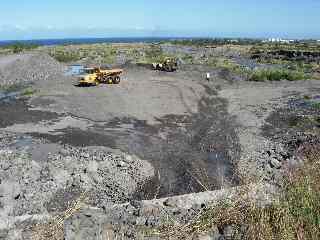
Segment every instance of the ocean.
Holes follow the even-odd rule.
[[[178,38],[156,37],[143,37],[139,38],[135,37],[137,38],[77,38],[55,39],[47,39],[25,40],[10,40],[0,41],[0,46],[10,45],[11,44],[19,42],[20,43],[30,44],[34,44],[42,46],[49,45],[59,45],[80,44],[84,44],[105,43],[139,43],[137,42],[145,43],[149,43],[165,41],[171,40],[184,39],[189,39],[187,38]]]

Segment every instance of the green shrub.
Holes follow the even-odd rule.
[[[18,84],[6,85],[0,85],[0,91],[2,91],[6,93],[18,92],[21,93],[17,95],[27,96],[30,96],[36,93],[36,90],[31,87],[28,87],[25,85],[17,83]]]
[[[22,95],[25,96],[31,96],[35,94],[36,92],[36,90],[31,88],[27,88],[23,90]]]
[[[320,103],[314,103],[312,104],[313,108],[320,109]]]
[[[21,84],[15,83],[17,84],[4,85],[0,85],[0,90],[5,92],[7,93],[12,92],[16,92],[20,91],[23,87]]]
[[[57,61],[62,62],[71,62],[80,60],[80,55],[74,52],[68,51],[51,51],[49,55],[57,60]]]
[[[116,57],[117,53],[117,49],[111,47],[107,45],[81,45],[79,46],[58,46],[48,51],[49,55],[56,59],[57,61],[62,62],[75,62],[82,59],[86,59],[86,61],[98,64],[110,64],[115,62]]]
[[[29,43],[16,42],[11,44],[10,44],[3,47],[1,48],[6,49],[8,49],[14,53],[18,53],[22,52],[26,50],[30,50],[34,49],[38,47],[38,45]]]
[[[145,57],[144,61],[148,63],[158,62],[162,62],[165,58],[166,57],[170,57],[169,55],[165,55],[160,46],[156,45],[153,45],[151,46],[145,50]]]
[[[305,73],[298,71],[294,71],[279,69],[263,69],[261,70],[254,70],[249,76],[249,81],[275,81],[286,80],[293,81],[307,79],[308,77]]]
[[[190,64],[194,63],[194,59],[192,55],[188,54],[183,54],[181,57],[182,61],[183,61]]]

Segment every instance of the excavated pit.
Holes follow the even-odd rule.
[[[26,134],[35,138],[46,139],[53,143],[64,144],[78,147],[89,146],[105,146],[111,148],[117,148],[123,151],[149,161],[155,168],[156,172],[155,177],[146,182],[134,195],[133,199],[151,199],[157,197],[163,197],[216,189],[236,185],[238,180],[234,173],[233,161],[239,157],[240,148],[236,134],[234,120],[227,112],[227,101],[217,96],[217,92],[211,88],[206,86],[206,96],[202,97],[198,104],[199,112],[191,115],[178,115],[170,114],[157,119],[157,124],[149,124],[145,121],[129,117],[123,118],[115,118],[103,124],[94,122],[86,129],[77,128],[76,126],[59,129],[55,132],[50,131],[46,133],[34,131]],[[7,112],[0,115],[0,127],[4,128],[27,122],[39,122],[48,121],[54,123],[58,122],[60,117],[66,115],[36,110],[31,110],[26,101],[21,98],[0,104],[0,112]]]

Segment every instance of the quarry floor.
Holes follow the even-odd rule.
[[[83,191],[90,192],[89,203],[101,207],[106,201],[121,203],[133,200],[152,199],[232,187],[240,184],[242,175],[253,175],[258,172],[260,159],[273,142],[262,133],[262,129],[271,113],[287,105],[291,98],[316,95],[320,88],[320,81],[311,80],[292,82],[285,81],[275,82],[247,82],[238,77],[220,70],[204,66],[183,66],[176,72],[170,73],[155,71],[134,65],[125,65],[120,85],[101,85],[94,87],[75,87],[76,77],[65,75],[65,65],[54,70],[54,74],[48,73],[46,80],[33,81],[27,84],[34,92],[28,96],[22,95],[17,89],[17,94],[12,96],[3,91],[0,95],[0,116],[1,148],[0,167],[2,175],[12,177],[0,178],[0,209],[4,209],[0,216],[22,216],[28,214],[40,214],[63,210],[53,203],[76,199]],[[29,61],[30,55],[0,57],[0,69],[9,69],[11,64],[19,65]],[[38,191],[27,186],[21,181],[15,180],[16,175],[25,179],[36,172],[40,172],[39,178],[31,180],[31,186],[37,186],[41,181],[46,187]],[[114,164],[104,166],[102,154],[111,154]],[[33,200],[34,196],[46,209],[32,205],[22,205]],[[25,168],[15,168],[14,157],[18,157]],[[56,178],[52,177],[59,171],[64,171],[64,175]],[[212,74],[209,82],[204,78],[207,72]],[[112,185],[104,181],[104,175],[111,179]],[[42,191],[50,192],[50,194],[36,197]],[[97,192],[95,183],[104,189]],[[46,168],[47,179],[41,177]],[[70,160],[70,170],[65,159]],[[29,189],[27,195],[23,188]],[[20,57],[25,59],[17,62]],[[54,187],[46,186],[52,183]],[[35,169],[28,171],[28,167]]]

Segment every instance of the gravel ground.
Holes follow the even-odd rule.
[[[306,129],[294,129],[290,128],[290,118],[305,114],[307,116],[311,114],[315,116],[319,115],[319,109],[315,109],[300,107],[300,110],[291,106],[293,99],[302,99],[306,96],[312,96],[319,92],[320,81],[315,80],[291,82],[285,81],[269,83],[242,83],[234,87],[224,89],[218,93],[223,98],[229,99],[229,104],[228,109],[229,113],[237,116],[238,127],[236,131],[242,149],[240,158],[237,163],[240,171],[248,180],[261,177],[273,181],[275,175],[286,162],[295,160],[290,158],[294,155],[289,152],[286,146],[291,137],[296,138],[296,134],[300,132],[306,131]],[[313,123],[312,128],[318,128]],[[314,132],[315,129],[308,129]]]
[[[227,85],[232,79],[219,79],[219,72],[201,66],[187,67],[175,73],[168,73],[156,72],[141,67],[129,66],[125,68],[125,74],[120,85],[103,85],[91,88],[76,88],[72,83],[76,80],[71,77],[60,78],[47,82],[35,82],[33,86],[37,93],[28,101],[21,99],[3,104],[0,110],[7,112],[5,116],[0,117],[2,130],[23,134],[28,134],[36,138],[42,138],[58,144],[62,143],[76,147],[87,146],[103,146],[120,149],[125,152],[147,160],[156,168],[156,176],[141,187],[135,194],[135,198],[143,199],[195,192],[235,185],[238,179],[234,175],[233,163],[240,151],[234,129],[232,117],[227,113],[227,102],[217,96],[216,86]],[[206,71],[212,72],[216,82],[207,83],[203,76]]]
[[[11,96],[5,92],[1,92],[0,122],[0,237],[3,229],[15,229],[15,223],[32,217],[45,218],[49,215],[66,210],[70,203],[78,199],[82,194],[86,194],[86,204],[109,210],[112,204],[144,199],[150,199],[224,188],[238,185],[243,176],[274,182],[284,162],[291,161],[293,154],[288,149],[288,139],[278,142],[278,138],[284,139],[288,127],[284,124],[288,119],[278,114],[292,104],[289,100],[296,96],[313,95],[319,90],[320,81],[308,81],[267,83],[245,82],[239,77],[227,71],[201,66],[183,66],[177,72],[171,73],[160,72],[133,65],[123,65],[125,72],[119,85],[100,85],[96,87],[84,88],[74,87],[75,77],[65,75],[66,68],[48,56],[40,53],[13,55],[0,58],[0,85],[30,84],[35,92],[30,96],[22,96],[18,91]],[[210,72],[212,77],[210,83],[205,80],[205,72]],[[219,53],[225,49],[215,49]]]

